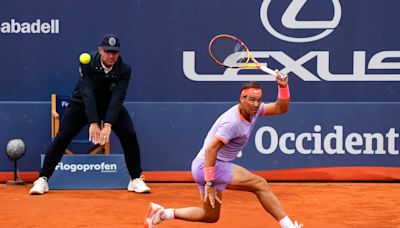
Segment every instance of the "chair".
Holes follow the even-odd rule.
[[[60,119],[61,119],[65,109],[69,104],[69,96],[63,96],[55,94],[51,94],[51,134],[52,140],[56,136],[59,130],[60,124]],[[90,145],[90,149],[84,151],[84,153],[91,154],[95,154],[102,153],[106,155],[110,154],[110,142],[108,142],[104,145],[95,145],[90,141],[89,141],[88,136],[84,139],[72,139],[71,143],[79,144],[83,144]],[[73,150],[68,147],[65,151],[66,154],[74,154]],[[88,130],[85,131],[88,132]]]

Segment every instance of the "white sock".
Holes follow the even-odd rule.
[[[167,208],[168,209],[164,209],[164,214],[163,212],[162,219],[165,220],[171,220],[175,218],[175,209]]]
[[[290,218],[287,215],[285,216],[281,219],[280,218],[279,222],[282,228],[295,228],[294,224],[293,223]]]

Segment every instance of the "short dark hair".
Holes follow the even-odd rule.
[[[243,85],[241,89],[240,93],[245,89],[251,88],[262,89],[259,83],[258,82],[250,81],[252,82],[248,82],[244,84]]]

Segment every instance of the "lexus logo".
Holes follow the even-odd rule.
[[[289,29],[293,29],[300,30],[298,29],[309,30],[323,30],[316,35],[311,36],[307,37],[293,37],[285,35],[277,31],[271,24],[268,17],[269,7],[272,0],[264,0],[261,6],[260,13],[260,17],[263,24],[267,31],[275,37],[285,41],[298,43],[302,43],[315,41],[323,38],[330,34],[333,30],[339,24],[341,17],[341,6],[339,0],[331,0],[333,4],[334,16],[330,21],[301,21],[296,19],[297,16],[302,13],[301,10],[308,0],[292,0],[288,7],[281,17],[281,21],[283,26]]]

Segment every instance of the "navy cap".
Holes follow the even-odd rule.
[[[106,34],[102,40],[101,41],[99,47],[106,51],[120,51],[120,41],[118,37],[116,35],[112,34]]]

